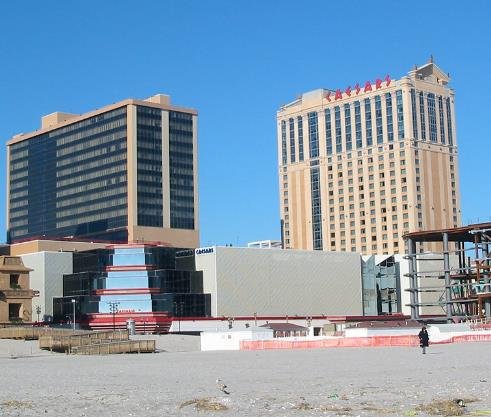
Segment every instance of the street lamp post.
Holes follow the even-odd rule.
[[[76,320],[76,301],[75,299],[71,299],[71,301],[73,308],[73,329],[75,332]]]
[[[115,316],[118,311],[118,308],[119,302],[109,302],[110,311],[112,315],[113,319],[113,331],[115,331]]]
[[[174,301],[173,304],[174,308],[173,311],[173,321],[176,316],[178,316],[177,306],[177,302]],[[180,330],[180,319],[179,321],[179,332]]]
[[[180,302],[174,302],[174,314],[178,316],[178,333],[182,332],[181,331],[181,317],[183,316],[184,302],[182,301]]]
[[[179,327],[179,334],[181,330],[180,325],[181,321],[181,317],[183,316],[184,303],[182,300],[180,303],[180,310]]]
[[[38,305],[36,308],[37,318],[37,322],[39,322],[39,316],[41,312],[41,307]]]

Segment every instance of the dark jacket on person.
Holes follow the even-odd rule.
[[[426,329],[422,329],[419,333],[420,346],[423,347],[428,347],[429,345],[429,337],[428,333]]]

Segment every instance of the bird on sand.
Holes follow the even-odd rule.
[[[454,403],[461,407],[466,407],[465,403],[463,399],[454,399]]]
[[[224,393],[228,395],[231,393],[227,390],[227,385],[223,383],[224,382],[220,379],[217,379],[216,381],[218,389]]]

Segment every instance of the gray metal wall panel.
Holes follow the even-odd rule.
[[[270,315],[282,316],[309,315],[362,315],[361,274],[361,259],[359,254],[334,252],[239,248],[218,247],[213,254],[196,255],[197,269],[205,264],[201,259],[216,256],[216,291],[212,298],[216,297],[217,309],[216,316],[240,316],[257,314],[261,316]],[[214,279],[205,270],[205,279],[208,281]]]
[[[63,274],[69,274],[73,272],[73,256],[71,252],[35,252],[37,253],[26,254],[21,256],[25,266],[34,269],[30,274],[30,284],[32,289],[40,291],[39,297],[33,298],[33,318],[38,319],[35,310],[38,305],[41,307],[41,317],[46,314],[53,315],[52,302],[53,297],[59,297],[63,295]]]

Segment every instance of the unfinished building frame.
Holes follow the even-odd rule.
[[[457,322],[465,320],[484,319],[489,321],[491,317],[491,222],[470,225],[458,228],[415,232],[404,235],[407,252],[406,258],[409,262],[410,302],[411,318],[419,321],[442,320],[441,317],[421,317],[420,312],[421,307],[428,306],[441,306],[445,315],[443,319],[448,322]],[[430,254],[417,252],[418,243],[431,242],[440,243],[441,251]],[[422,295],[429,292],[443,292],[439,301],[425,302]],[[437,261],[442,267],[435,270],[428,271],[421,267],[425,261]],[[425,278],[436,278],[443,280],[444,285],[436,286],[425,285]],[[458,261],[456,266],[451,266],[451,256],[456,257]]]

